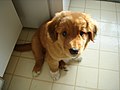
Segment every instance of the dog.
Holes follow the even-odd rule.
[[[53,80],[58,80],[60,77],[60,70],[59,70],[61,66],[64,67],[64,62],[67,60],[73,59],[75,60],[79,60],[79,57],[86,47],[88,43],[90,40],[94,42],[94,37],[96,36],[98,29],[95,21],[87,14],[79,12],[66,11],[62,11],[57,13],[56,13],[54,17],[50,20],[40,26],[40,27],[33,36],[32,41],[32,43],[21,45],[17,45],[15,46],[15,50],[20,51],[30,50],[32,49],[35,59],[35,64],[33,68],[33,74],[34,76],[38,76],[40,73],[40,72],[45,59],[46,60],[49,66],[50,70],[51,78],[52,76]]]

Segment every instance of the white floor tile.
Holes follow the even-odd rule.
[[[21,52],[15,51],[14,52],[13,50],[12,55],[16,56],[20,56],[21,54]]]
[[[116,14],[116,12],[107,11],[101,10],[101,21],[105,22],[116,23],[117,23]]]
[[[98,30],[97,33],[97,35],[100,35],[101,30],[100,26],[101,28],[101,22],[98,21],[96,22]]]
[[[111,2],[101,1],[101,8],[102,10],[106,10],[115,11],[116,13],[116,8],[115,3]]]
[[[70,7],[85,7],[85,0],[71,0]]]
[[[102,68],[107,69],[115,70],[119,71],[119,62],[118,53],[106,52],[101,51],[100,54],[100,66],[98,67]]]
[[[99,56],[99,50],[86,49],[82,55],[81,58],[82,56],[82,60],[80,64],[79,65],[87,66],[94,67],[98,68]]]
[[[100,10],[89,9],[85,9],[85,13],[90,14],[88,15],[92,15],[90,16],[97,21],[100,21]]]
[[[100,1],[94,0],[86,0],[86,8],[95,9],[100,9]]]
[[[120,12],[120,3],[116,3],[116,6],[117,12]]]
[[[57,83],[63,83],[71,85],[74,85],[75,84],[76,74],[77,70],[77,66],[69,66],[69,71],[65,72],[67,71],[61,71],[61,76],[59,80],[55,81]]]
[[[11,75],[14,71],[16,67],[16,65],[18,61],[19,57],[11,56],[9,63],[6,70],[6,73],[11,73]]]
[[[119,53],[120,51],[120,37],[119,39]],[[120,56],[120,55],[119,54],[119,56]]]
[[[100,70],[99,75],[99,87],[98,85],[99,89],[106,90],[119,90],[119,73],[114,71],[102,70]]]
[[[24,42],[27,38],[29,31],[30,30],[24,29],[21,31],[21,33],[18,39],[20,40],[24,40]]]
[[[32,70],[35,62],[33,61],[35,60],[31,60],[24,58],[20,58],[15,71],[15,75],[17,75],[24,76],[32,78]]]
[[[32,31],[30,28],[27,39],[25,40],[28,41],[32,41],[32,38],[37,29],[35,30],[32,29]]]
[[[97,83],[98,73],[98,69],[92,68],[83,67],[79,67],[78,70],[76,82],[76,85],[79,86],[88,87],[93,88],[97,88]]]
[[[52,84],[53,83],[44,82],[36,80],[33,80],[32,83],[30,90],[51,90]]]
[[[31,81],[31,79],[24,78],[20,77],[14,76],[12,79],[10,86],[8,90],[29,90],[30,85]]]
[[[120,25],[118,25],[118,35],[120,38]]]
[[[23,57],[30,58],[34,59],[34,55],[33,55],[32,51],[25,51],[27,52],[22,52],[21,55]]]
[[[3,78],[5,81],[3,87],[3,89],[1,90],[8,90],[9,85],[12,78],[12,75],[8,74],[5,74]]]
[[[69,9],[68,5],[67,7],[66,5],[63,9],[63,11],[68,11]]]
[[[100,49],[101,50],[109,51],[114,52],[118,52],[118,39],[114,37],[101,36]]]
[[[48,64],[45,62],[42,68],[41,72],[39,76],[34,79],[36,79],[48,81],[51,81],[52,83],[53,79],[51,77],[49,71],[50,73],[50,70]]]
[[[101,35],[112,36],[117,37],[118,35],[118,31],[117,33],[118,28],[117,30],[117,24],[105,23],[102,22],[101,25]]]
[[[63,7],[69,6],[70,2],[70,0],[63,0]]]
[[[97,49],[98,51],[100,44],[100,37],[101,36],[97,35],[94,40],[94,42],[92,41],[89,42],[87,48],[90,49]]]
[[[70,6],[69,11],[75,11],[84,12],[84,8],[79,8],[75,7],[71,7]]]
[[[74,86],[70,86],[62,84],[53,84],[53,86],[52,90],[74,90]]]
[[[120,12],[117,13],[117,19],[119,25],[120,23]]]
[[[75,90],[98,90],[96,89],[92,89],[79,87],[75,87]]]

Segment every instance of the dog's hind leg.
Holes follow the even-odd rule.
[[[43,64],[44,62],[45,49],[43,48],[41,42],[40,42],[38,37],[36,36],[37,37],[33,37],[32,42],[32,49],[35,59],[35,64],[33,68],[33,77],[35,77],[39,75]]]

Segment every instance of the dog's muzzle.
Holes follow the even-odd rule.
[[[79,51],[78,49],[74,48],[70,48],[69,51],[72,55],[77,55]]]

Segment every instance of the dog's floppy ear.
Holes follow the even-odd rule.
[[[57,39],[58,35],[56,31],[57,24],[56,26],[57,23],[56,20],[52,20],[48,22],[48,26],[47,27],[49,35],[53,42],[55,42]]]
[[[61,21],[64,16],[64,12],[59,12],[57,13],[56,13],[53,19],[47,23],[47,26],[49,35],[53,42],[55,42],[56,41],[58,37],[57,28],[59,25]]]
[[[88,14],[82,13],[83,17],[86,21],[87,25],[86,27],[88,31],[89,37],[90,40],[94,42],[94,39],[97,33],[98,29],[97,22],[91,18],[92,17]],[[89,41],[89,40],[88,39],[88,41]]]
[[[94,39],[97,33],[98,29],[96,24],[91,22],[88,23],[89,36],[90,40],[93,41],[94,41]]]

